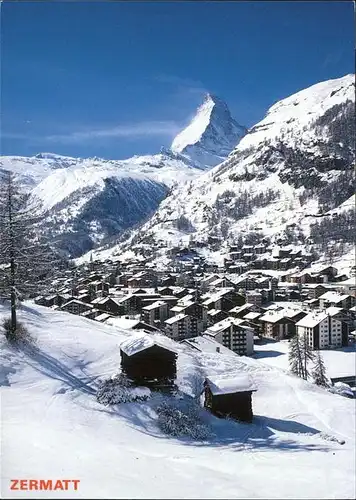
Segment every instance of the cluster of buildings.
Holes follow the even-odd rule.
[[[254,350],[254,343],[265,337],[280,340],[306,333],[313,349],[337,348],[347,345],[356,320],[356,292],[355,279],[339,275],[337,269],[331,265],[309,266],[297,272],[295,266],[289,270],[280,271],[252,268],[247,271],[227,273],[226,268],[207,269],[197,256],[183,248],[174,255],[179,258],[180,265],[165,271],[157,271],[149,261],[133,259],[123,262],[118,258],[102,262],[96,261],[67,271],[53,282],[51,295],[35,299],[39,304],[82,316],[95,321],[152,332],[159,332],[176,341],[180,342],[199,337],[210,339],[240,355],[252,355]],[[232,248],[230,253],[231,261],[236,256],[254,255],[251,263],[266,255],[266,248],[261,244],[253,247],[246,246],[239,250]],[[308,256],[289,249],[279,249],[277,259],[282,262],[285,258],[292,262],[306,262]]]
[[[225,269],[232,273],[240,273],[251,269],[270,270],[279,270],[284,271],[297,267],[302,268],[306,267],[312,262],[313,258],[312,254],[308,253],[301,249],[294,249],[293,247],[275,248],[263,243],[253,245],[231,246],[227,257],[224,262]]]

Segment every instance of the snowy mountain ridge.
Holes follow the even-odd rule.
[[[66,254],[75,257],[113,236],[119,236],[121,232],[147,219],[174,186],[192,179],[211,166],[211,159],[216,153],[228,155],[238,139],[229,147],[227,140],[221,130],[231,131],[235,125],[225,103],[215,98],[214,102],[210,99],[213,104],[212,108],[219,107],[218,111],[211,109],[206,119],[199,144],[204,144],[204,154],[196,154],[190,155],[186,147],[182,152],[162,148],[160,154],[137,156],[124,160],[107,160],[99,158],[74,158],[47,152],[38,154],[32,157],[2,157],[0,161],[0,172],[10,171],[14,173],[16,180],[31,191],[33,197],[39,200],[44,214],[44,219],[41,228],[55,244],[57,248]],[[196,114],[201,117],[201,107]],[[208,133],[210,143],[206,142]],[[214,148],[209,152],[209,145]]]
[[[355,126],[354,116],[355,96],[355,79],[353,74],[345,77],[316,84],[273,105],[263,120],[250,129],[224,162],[195,179],[175,188],[161,204],[157,212],[132,238],[137,241],[141,235],[171,244],[186,243],[192,238],[198,241],[204,241],[213,236],[225,242],[243,235],[255,234],[269,237],[278,242],[292,238],[296,242],[303,242],[311,236],[312,226],[320,214],[333,214],[339,205],[350,206],[354,194]],[[178,229],[177,222],[183,218],[185,227]]]

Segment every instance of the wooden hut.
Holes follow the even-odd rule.
[[[122,371],[130,380],[136,384],[149,386],[159,388],[174,386],[174,381],[176,377],[176,364],[177,352],[173,349],[166,346],[153,339],[150,335],[145,334],[143,336],[131,338],[125,341],[120,345],[121,365]]]
[[[204,406],[215,415],[221,417],[228,416],[240,421],[251,422],[253,418],[252,403],[252,392],[257,390],[251,378],[246,374],[237,374],[236,376],[224,377],[210,377],[205,379],[204,388],[205,397]]]

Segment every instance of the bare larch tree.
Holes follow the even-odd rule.
[[[33,297],[41,293],[47,286],[56,262],[55,256],[48,244],[44,243],[36,230],[36,226],[40,219],[39,205],[33,202],[28,194],[22,191],[11,172],[5,172],[0,178],[0,297],[9,300],[11,305],[11,335],[15,336],[17,327],[17,306],[19,300]]]

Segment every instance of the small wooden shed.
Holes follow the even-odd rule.
[[[149,335],[145,334],[144,335],[131,338],[123,342],[120,346],[121,364],[122,372],[133,382],[139,385],[148,385],[152,387],[166,387],[173,386],[176,375],[176,364],[177,352],[173,349],[162,344]]]
[[[238,374],[227,377],[212,377],[206,378],[204,385],[204,391],[205,397],[204,406],[215,415],[220,417],[224,417],[228,416],[241,421],[248,422],[252,422],[253,417],[252,404],[252,392],[255,392],[257,389],[251,377],[247,374]]]

